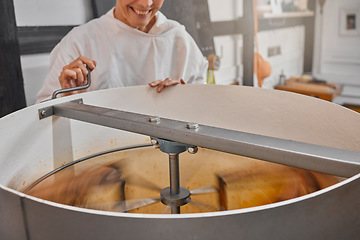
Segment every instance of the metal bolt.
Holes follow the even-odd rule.
[[[198,147],[194,147],[192,148],[188,148],[188,151],[190,154],[194,154],[198,152]]]
[[[189,129],[193,129],[194,130],[199,128],[199,124],[190,122],[190,123],[187,124],[187,128]]]
[[[41,111],[41,116],[45,117],[46,115],[46,111],[44,110]]]
[[[150,122],[155,123],[159,123],[160,121],[160,117],[156,116],[150,116],[149,119]]]
[[[157,141],[158,140],[152,139],[151,142],[155,149],[158,149],[160,147]]]

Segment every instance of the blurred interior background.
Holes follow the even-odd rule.
[[[254,54],[256,43],[254,36],[254,23],[258,22],[258,50],[261,56],[271,64],[271,75],[267,77],[261,87],[271,89],[277,88],[283,79],[307,79],[334,84],[341,89],[330,100],[341,105],[348,104],[360,104],[360,0],[257,0],[254,7],[252,0],[184,0],[180,1],[166,0],[162,11],[169,18],[173,18],[183,23],[197,42],[205,57],[213,54],[219,57],[220,64],[214,72],[215,84],[232,84],[259,87],[258,81],[253,77]],[[82,24],[108,11],[114,4],[116,0],[64,0],[60,1],[50,0],[5,0],[13,3],[7,5],[9,12],[13,6],[15,18],[25,96],[27,106],[34,104],[36,95],[42,84],[48,71],[50,51],[61,38],[75,26]]]

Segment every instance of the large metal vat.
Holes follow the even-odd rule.
[[[285,92],[233,86],[185,85],[169,88],[160,94],[145,86],[97,91],[50,101],[29,107],[0,119],[0,239],[32,240],[41,239],[230,239],[357,239],[360,234],[360,173],[330,187],[308,195],[282,202],[251,208],[209,213],[171,215],[115,213],[78,208],[50,202],[23,194],[19,191],[44,174],[66,163],[87,155],[118,147],[149,143],[150,137],[54,116],[39,120],[38,109],[81,97],[86,104],[157,116],[262,135],[354,151],[360,151],[360,114],[331,103],[313,98]]]

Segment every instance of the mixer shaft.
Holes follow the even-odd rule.
[[[179,154],[169,154],[169,163],[170,191],[170,195],[173,196],[179,194],[180,190],[180,185],[179,166]],[[174,214],[180,214],[180,206],[171,206],[171,213]]]
[[[169,165],[170,183],[170,194],[173,195],[179,194],[180,186],[179,167],[179,155],[177,154],[169,154]]]
[[[164,188],[166,189],[161,190],[161,202],[166,205],[171,207],[171,214],[180,214],[180,206],[187,204],[190,200],[190,192],[187,188],[180,187],[180,183],[179,154],[187,150],[192,149],[196,149],[196,147],[190,145],[152,137],[152,142],[159,147],[161,151],[169,155],[169,171],[170,187]],[[196,153],[196,151],[191,151],[192,153]]]

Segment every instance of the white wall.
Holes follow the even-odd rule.
[[[275,30],[259,32],[258,36],[259,40],[259,52],[264,59],[271,63],[272,68],[272,72],[270,76],[264,80],[263,88],[271,89],[279,83],[279,77],[282,72],[288,77],[293,76],[301,76],[303,73],[305,28],[304,26],[293,27]],[[281,54],[272,56],[268,56],[268,49],[272,47],[280,47]]]
[[[243,77],[242,68],[243,68],[242,61],[242,51],[243,41],[241,35],[230,35],[226,36],[218,36],[214,38],[214,42],[216,54],[220,57],[220,68],[214,72],[215,76],[215,80],[216,84],[231,84],[235,82],[242,83],[242,75]]]
[[[91,19],[93,17],[91,5],[91,1],[89,0],[21,0],[14,0],[15,13],[18,26],[40,26],[63,25],[76,25],[84,23]]]
[[[210,16],[211,21],[230,21],[243,16],[243,0],[220,0],[222,1],[216,0],[208,0],[208,1]]]
[[[42,86],[44,80],[47,74],[49,66],[50,58],[50,54],[36,54],[32,55],[27,55],[21,56],[21,63],[23,74],[26,102],[28,106],[34,104],[36,101],[36,95]]]
[[[271,63],[272,67],[272,74],[264,82],[263,88],[272,88],[278,83],[281,72],[288,76],[300,76],[303,72],[304,50],[304,26],[261,32],[258,34],[259,44],[259,51],[263,58]],[[241,35],[229,35],[227,36],[219,36],[214,38],[216,54],[221,57],[221,65],[219,70],[215,72],[215,80],[217,84],[230,84],[234,82],[242,83],[243,71],[243,62],[248,59],[242,59],[243,43]],[[243,0],[208,0],[210,12],[210,17],[212,22],[221,21],[229,21],[234,20],[243,15]],[[274,56],[268,56],[268,48],[279,46],[281,50],[281,54]]]
[[[14,4],[16,20],[18,26],[43,26],[66,25],[77,25],[82,24],[92,19],[93,15],[90,0],[60,0],[62,1],[54,0],[14,0]],[[24,85],[27,105],[31,105],[35,103],[37,93],[42,85],[48,70],[49,62],[49,54],[37,54],[33,55],[29,55],[21,56],[21,63],[23,71]]]
[[[322,16],[318,10],[316,17],[316,28],[314,60],[314,74],[318,77],[325,80],[344,84],[344,90],[341,96],[335,99],[335,102],[340,104],[347,103],[353,103],[360,104],[360,0],[327,0],[324,7]],[[344,23],[344,12],[357,14],[357,22],[356,31],[347,31],[342,23]],[[358,98],[343,97],[344,95],[351,95]]]
[[[228,35],[226,36],[218,36],[214,38],[214,42],[216,54],[220,57],[221,64],[219,70],[215,72],[215,80],[216,84],[230,84],[236,82],[242,82],[242,58],[241,60],[242,52],[242,35]],[[231,21],[243,16],[243,0],[208,0],[210,16],[210,20],[213,22],[222,21]]]
[[[316,20],[317,22],[317,32],[316,37],[318,38],[322,37],[316,48],[317,53],[322,55],[316,64],[316,72],[317,74],[326,76],[333,75],[331,78],[338,82],[357,84],[360,85],[360,14],[360,0],[333,0],[331,1],[326,1],[324,8],[323,15],[319,14]],[[355,36],[351,31],[343,34],[341,28],[346,26],[341,26],[341,11],[358,12],[357,33]]]

